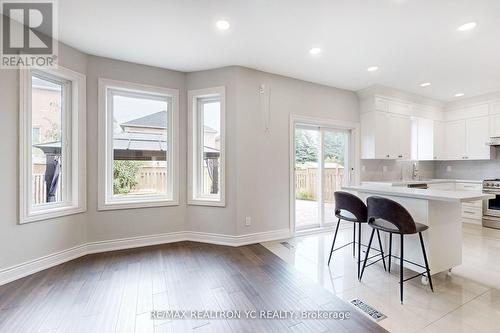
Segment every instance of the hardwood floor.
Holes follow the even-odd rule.
[[[0,287],[0,332],[244,332],[386,332],[382,328],[352,308],[346,303],[306,278],[261,245],[252,245],[236,248],[189,242],[181,242],[172,244],[89,255],[35,274]],[[166,310],[306,310],[351,311],[351,320],[305,320],[290,318],[278,320],[250,319],[207,319],[151,320],[151,310],[159,311]]]

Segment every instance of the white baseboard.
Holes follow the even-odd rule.
[[[268,241],[279,240],[289,238],[291,234],[289,229],[282,229],[270,231],[236,236],[210,233],[185,231],[135,237],[86,243],[81,245],[51,254],[13,266],[0,270],[0,286],[18,279],[88,254],[99,253],[117,250],[171,243],[182,241],[190,241],[230,246],[240,246],[258,243]]]
[[[86,243],[81,245],[77,246],[29,261],[13,266],[0,270],[0,285],[2,285],[13,281],[32,274],[46,269],[80,257],[86,254]]]

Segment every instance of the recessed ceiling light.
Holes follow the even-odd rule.
[[[313,55],[319,55],[322,51],[322,49],[317,47],[313,47],[315,48],[311,48],[309,51],[310,54]]]
[[[477,25],[477,23],[475,22],[468,22],[464,24],[463,24],[456,29],[459,31],[468,31],[474,29]]]
[[[230,25],[230,23],[228,21],[224,20],[218,20],[216,23],[216,27],[220,30],[225,30],[229,29]]]
[[[420,86],[423,87],[427,87],[431,85],[431,82],[423,82],[425,83],[421,83]]]
[[[461,97],[465,95],[464,93],[457,93],[453,96],[457,97]]]
[[[369,72],[373,72],[378,70],[378,67],[376,66],[371,66],[367,68],[368,73]]]

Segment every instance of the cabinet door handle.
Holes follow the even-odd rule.
[[[465,211],[465,210],[462,212],[469,214],[474,214],[474,212],[470,211]]]

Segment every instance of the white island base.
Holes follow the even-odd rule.
[[[398,202],[404,206],[410,213],[415,221],[429,226],[429,229],[423,232],[423,236],[431,274],[435,274],[441,272],[446,271],[462,263],[462,234],[461,211],[461,204],[457,202],[431,201],[416,199],[386,196],[383,196]],[[425,266],[418,234],[413,235],[405,235],[404,244],[404,259]],[[400,235],[393,235],[392,253],[399,256],[400,250]],[[389,244],[389,237],[388,233],[381,232],[381,236],[385,253],[388,254]],[[367,245],[372,228],[367,226],[363,225],[363,243]],[[405,267],[417,272],[423,271],[423,269],[410,263],[404,262]],[[366,198],[371,195],[360,193],[358,195],[362,200],[366,202]],[[371,247],[378,248],[378,243],[374,240]],[[394,264],[399,265],[399,259],[392,258]]]
[[[441,191],[435,190],[382,187],[360,186],[346,186],[344,189],[358,196],[365,202],[367,197],[374,195],[391,199],[399,203],[409,211],[415,221],[429,226],[429,229],[423,232],[423,236],[430,270],[432,275],[441,272],[447,271],[462,263],[462,231],[461,202],[490,198],[491,195],[481,193]],[[404,236],[404,259],[425,266],[418,234]],[[393,235],[392,254],[399,256],[400,250],[400,235]],[[362,234],[362,243],[367,245],[372,228],[364,224]],[[381,231],[381,236],[385,254],[388,254],[389,244],[389,234]],[[405,261],[404,266],[419,273],[425,270]],[[375,238],[372,244],[372,248],[379,248]],[[392,263],[399,265],[399,259],[393,258]]]

